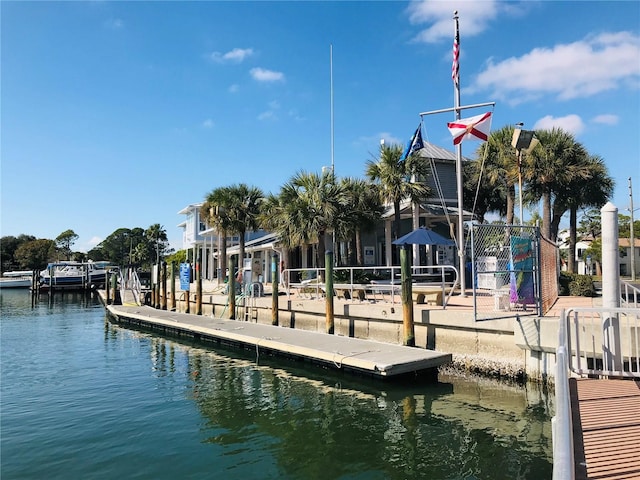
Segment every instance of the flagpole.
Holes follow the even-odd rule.
[[[459,262],[460,284],[460,291],[461,297],[466,297],[466,286],[465,269],[466,265],[465,258],[465,240],[464,229],[463,206],[463,188],[462,165],[462,155],[461,142],[456,147],[456,169],[457,191],[458,213],[458,250]],[[454,37],[454,62],[452,66],[452,75],[454,82],[454,104],[455,120],[459,121],[461,117],[460,112],[460,93],[459,56],[460,47],[459,32],[459,22],[458,11],[456,10],[453,17],[455,26]]]

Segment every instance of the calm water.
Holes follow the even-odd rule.
[[[325,371],[312,366],[260,357],[257,365],[255,353],[212,349],[117,326],[106,321],[104,308],[96,301],[68,294],[49,305],[45,299],[32,307],[28,291],[1,291],[1,426],[1,479],[138,479],[214,478],[271,479],[536,479],[551,478],[550,397],[540,391],[479,379],[441,376],[438,383],[411,385],[384,384]]]

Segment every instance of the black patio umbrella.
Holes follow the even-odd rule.
[[[414,244],[423,245],[455,245],[454,241],[443,236],[431,230],[424,227],[421,227],[403,236],[392,242],[393,244],[398,245]]]

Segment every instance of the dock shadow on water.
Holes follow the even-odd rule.
[[[510,385],[492,380],[441,374],[436,382],[408,379],[386,382],[320,368],[300,362],[259,356],[254,352],[205,346],[119,326],[107,321],[103,309],[68,298],[63,305],[21,305],[18,294],[2,295],[2,437],[2,478],[121,478],[366,479],[538,479],[551,477],[551,420],[553,397],[531,386]]]

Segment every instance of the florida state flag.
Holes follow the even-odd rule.
[[[486,141],[490,132],[491,126],[491,112],[487,112],[487,113],[465,119],[461,119],[454,122],[449,122],[447,125],[453,137],[453,142],[455,146],[467,139],[472,139]]]

